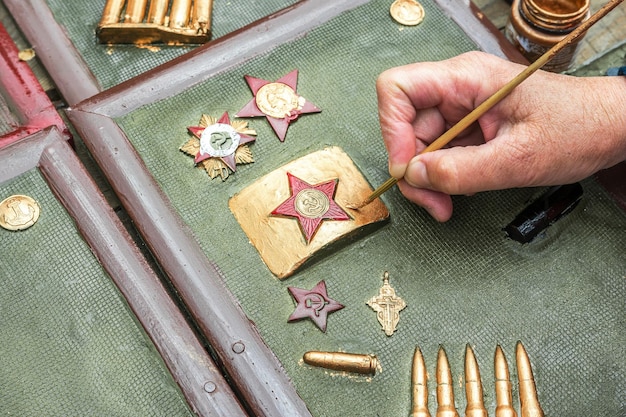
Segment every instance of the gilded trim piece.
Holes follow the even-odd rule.
[[[96,32],[100,43],[113,44],[142,44],[163,43],[172,45],[185,44],[203,44],[210,40],[211,33],[210,29],[212,6],[213,0],[193,0],[193,5],[191,0],[172,0],[170,5],[170,0],[150,0],[148,5],[148,0],[107,0]],[[165,14],[170,10],[169,16]]]

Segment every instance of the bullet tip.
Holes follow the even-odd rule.
[[[505,381],[509,381],[509,375],[508,364],[505,356],[503,350],[500,345],[497,345],[494,358],[494,372],[496,381],[502,380]]]
[[[475,381],[479,380],[479,375],[478,364],[473,350],[469,344],[466,346],[465,363],[465,376],[466,382]]]

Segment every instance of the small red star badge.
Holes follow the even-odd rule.
[[[334,196],[338,180],[336,179],[315,185],[311,185],[291,174],[287,172],[291,194],[289,198],[272,211],[271,215],[281,215],[297,218],[301,229],[308,245],[323,220],[349,220],[350,216],[334,201]]]
[[[271,82],[246,75],[245,79],[254,96],[248,104],[241,110],[237,113],[237,117],[248,117],[265,116],[282,143],[285,139],[286,133],[290,123],[298,118],[302,114],[320,112],[321,110],[296,93],[298,70],[296,69],[281,78],[275,82]]]
[[[194,137],[179,149],[184,152],[194,157],[195,164],[204,167],[212,178],[219,175],[224,179],[228,177],[228,169],[235,173],[237,163],[249,163],[254,161],[250,149],[245,145],[257,139],[249,135],[256,135],[255,131],[247,127],[247,122],[237,121],[231,122],[227,112],[226,112],[217,120],[207,115],[203,115],[199,126],[191,126],[187,128]]]
[[[325,281],[321,280],[314,288],[309,290],[293,287],[287,287],[290,293],[297,303],[296,308],[288,319],[288,322],[309,318],[324,332],[326,331],[328,313],[329,314],[344,308],[343,305],[328,297]]]

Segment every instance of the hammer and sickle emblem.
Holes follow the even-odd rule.
[[[305,299],[305,307],[314,310],[314,314],[319,317],[319,312],[323,310],[328,303],[321,294],[315,293],[309,293]]]
[[[211,144],[217,149],[223,149],[223,145],[227,143],[229,139],[231,139],[230,135],[226,132],[214,132],[212,133],[211,134]]]
[[[320,201],[315,198],[307,197],[302,200],[302,205],[307,207],[311,212],[319,210],[321,206]]]

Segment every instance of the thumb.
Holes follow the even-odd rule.
[[[524,152],[516,152],[516,148],[502,149],[494,145],[494,141],[476,146],[454,147],[417,155],[410,161],[404,176],[405,181],[410,185],[417,188],[423,188],[441,192],[451,195],[471,194],[482,191],[510,188],[524,185],[532,181],[528,176],[533,170],[524,167],[523,161],[528,161],[528,155]]]

